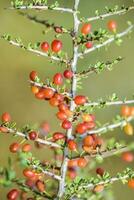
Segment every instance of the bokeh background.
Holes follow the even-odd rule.
[[[36,100],[31,93],[28,81],[28,76],[30,71],[34,70],[38,71],[39,75],[44,79],[49,76],[52,77],[55,72],[59,72],[64,70],[64,66],[60,67],[55,63],[51,64],[46,57],[39,57],[36,55],[17,48],[8,44],[6,41],[0,40],[0,89],[1,93],[0,98],[0,113],[7,111],[12,115],[13,120],[17,122],[18,127],[28,123],[31,124],[37,124],[45,120],[51,121],[51,131],[60,130],[58,122],[54,114],[55,114],[56,110],[47,105],[49,103]],[[119,63],[112,72],[105,71],[99,75],[94,74],[87,79],[83,81],[83,89],[78,93],[86,94],[92,101],[116,92],[120,99],[124,97],[132,98],[134,82],[134,33],[132,33],[129,40],[126,36],[120,48],[114,44],[110,45],[107,52],[104,48],[101,51],[92,53],[78,63],[78,69],[79,71],[86,68],[89,64],[93,64],[99,61],[104,61],[111,60],[119,56],[126,58],[121,62]],[[54,37],[53,31],[49,32],[45,36],[42,32],[47,30],[44,26],[33,23],[22,16],[16,11],[10,10],[5,10],[4,8],[10,6],[10,0],[0,0],[0,34],[8,33],[15,37],[21,37],[25,43],[47,40],[51,42]],[[80,4],[81,16],[93,16],[96,9],[103,13],[105,5],[112,7],[116,5],[133,5],[131,0],[124,1],[126,0],[103,0],[99,1],[95,0],[82,0]],[[72,17],[68,14],[64,14],[51,11],[29,11],[30,14],[38,15],[40,19],[47,19],[51,22],[71,28],[72,26]],[[8,147],[11,142],[17,140],[10,136],[0,135],[0,165],[6,166],[8,156],[10,155]],[[117,183],[113,186],[114,198],[116,200],[127,200],[125,199],[133,200],[134,196],[134,190],[131,190],[119,183]],[[114,158],[106,159],[103,165],[105,169],[113,174],[123,169],[128,166],[119,158],[112,157]],[[96,113],[97,119],[104,123],[111,120],[116,115],[120,112],[120,107],[113,107],[97,110]],[[125,15],[111,18],[117,20],[118,26],[118,31],[122,31],[127,26],[126,22],[131,20],[134,21],[134,12],[132,11]],[[109,137],[115,136],[117,140],[122,139],[130,141],[134,139],[133,135],[130,139],[124,135],[125,134],[119,129],[109,134]],[[71,41],[69,36],[65,35],[62,38],[64,46],[64,50],[71,54]],[[92,22],[93,29],[101,27],[106,28],[107,19]],[[72,7],[73,3],[73,0],[59,0],[60,6]],[[4,200],[6,195],[7,189],[0,188],[0,199]],[[42,152],[39,157],[45,158],[46,152]],[[38,152],[34,152],[36,156],[38,156]],[[132,168],[134,163],[130,164]],[[50,1],[51,4],[54,1]]]

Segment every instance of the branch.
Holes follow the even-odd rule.
[[[134,100],[124,100],[120,101],[110,101],[104,102],[106,101],[94,102],[90,102],[83,105],[85,106],[89,106],[93,107],[98,106],[108,106],[117,105],[132,104],[134,103]]]
[[[89,22],[100,19],[103,19],[114,15],[118,15],[125,14],[125,13],[134,9],[134,6],[130,6],[130,7],[119,10],[118,10],[104,14],[99,15],[94,17],[90,17],[86,19],[85,20]],[[81,21],[83,21],[82,19]]]
[[[43,52],[32,48],[31,47],[27,47],[22,44],[22,42],[18,42],[10,39],[11,38],[7,35],[2,35],[4,36],[0,36],[1,38],[7,40],[9,43],[10,44],[14,46],[16,46],[23,49],[36,54],[39,56],[47,57],[52,60],[56,61],[60,61],[62,63],[66,63],[67,65],[68,61],[57,56],[54,56]]]
[[[100,49],[102,47],[107,45],[111,43],[117,39],[118,39],[128,34],[134,27],[134,25],[130,25],[126,30],[120,33],[115,36],[112,36],[112,37],[101,44],[95,45],[91,48],[86,50],[83,52],[78,54],[79,58],[80,57],[89,53],[96,50],[96,49]]]
[[[35,140],[34,139],[34,143],[35,141],[41,144],[47,145],[51,147],[60,148],[61,148],[61,147],[59,144],[55,143],[45,140],[38,138]],[[8,133],[9,133],[22,137],[27,139],[28,141],[28,138],[26,134],[22,132],[20,132],[16,130],[9,128],[5,126],[6,130],[7,128]]]
[[[113,131],[114,129],[119,127],[123,127],[129,122],[133,120],[134,120],[134,116],[131,116],[125,119],[121,120],[118,122],[108,125],[105,126],[94,130],[89,131],[81,136],[81,137],[85,137],[86,135],[95,134],[101,134],[105,133],[109,131]]]
[[[72,79],[71,88],[71,94],[72,98],[70,104],[70,110],[73,111],[75,110],[75,104],[73,100],[74,97],[76,92],[77,84],[76,72],[77,68],[78,56],[78,46],[79,45],[75,44],[75,40],[78,34],[79,24],[80,23],[78,19],[77,12],[80,0],[75,0],[74,3],[74,9],[73,13],[74,23],[74,31],[75,35],[73,39],[73,57],[71,65],[71,69],[74,75]],[[61,180],[59,184],[59,188],[57,197],[60,198],[62,197],[65,191],[65,180],[67,169],[68,158],[67,160],[68,152],[68,147],[65,147],[64,152],[64,160],[61,167]],[[67,130],[67,139],[68,139],[72,138],[72,128],[71,128]]]

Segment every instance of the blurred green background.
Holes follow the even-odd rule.
[[[22,50],[8,44],[6,41],[0,40],[0,89],[1,93],[0,98],[0,113],[7,111],[12,115],[13,120],[17,122],[18,127],[28,123],[33,124],[37,124],[45,120],[51,121],[51,131],[60,130],[59,127],[58,121],[54,115],[56,110],[51,108],[48,104],[49,103],[36,100],[31,93],[28,81],[29,71],[36,70],[43,79],[47,77],[52,77],[55,72],[59,72],[64,70],[64,66],[60,67],[55,63],[51,64],[46,57],[38,57],[38,56]],[[79,71],[86,68],[89,64],[93,64],[97,61],[104,61],[111,60],[119,56],[126,58],[118,64],[112,72],[105,71],[99,75],[92,75],[87,79],[83,81],[83,89],[78,93],[86,94],[91,100],[95,100],[99,98],[116,92],[119,98],[127,97],[132,98],[134,82],[134,68],[133,64],[134,46],[134,33],[132,32],[130,41],[126,36],[121,47],[119,47],[114,44],[110,45],[107,52],[104,48],[101,51],[92,53],[79,62],[78,67]],[[0,34],[8,33],[15,37],[21,37],[25,43],[47,40],[51,42],[54,37],[53,31],[49,32],[45,35],[41,32],[46,30],[44,26],[33,23],[22,16],[16,11],[10,10],[5,10],[4,8],[10,6],[10,0],[0,0]],[[81,16],[93,16],[96,9],[104,13],[104,7],[108,6],[112,7],[116,5],[133,5],[131,0],[124,1],[126,0],[103,0],[99,1],[95,0],[82,0],[80,4]],[[42,19],[47,19],[51,22],[71,28],[72,26],[72,16],[69,15],[51,11],[28,11],[32,14],[37,15]],[[119,183],[117,183],[112,187],[114,188],[115,200],[134,200],[134,191]],[[0,165],[6,165],[9,154],[8,147],[11,142],[16,140],[10,136],[0,135],[0,144],[1,148],[0,159]],[[123,169],[128,166],[119,158],[106,159],[103,165],[107,170],[113,174]],[[120,112],[120,107],[111,107],[109,108],[103,109],[96,112],[97,119],[104,123],[111,120],[114,116]],[[134,22],[134,12],[132,11],[122,16],[111,17],[112,19],[116,19],[118,24],[118,31],[122,31],[127,26],[126,22],[130,20]],[[71,41],[69,36],[65,35],[62,38],[64,46],[64,50],[71,53]],[[116,140],[123,139],[128,140],[128,137],[124,136],[123,131],[117,130],[112,133],[109,133],[109,137],[114,136],[118,139]],[[107,19],[92,22],[93,29],[101,27],[106,28]],[[60,6],[72,7],[73,3],[73,0],[59,0]],[[0,199],[5,200],[6,190],[0,187]],[[41,158],[45,157],[46,152],[42,151]],[[134,140],[133,135],[129,140]],[[34,152],[37,155],[38,157],[38,153]],[[132,168],[134,163],[131,164]],[[51,4],[54,1],[50,1]]]

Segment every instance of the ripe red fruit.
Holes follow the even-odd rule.
[[[130,115],[131,110],[129,106],[124,105],[123,107],[122,105],[121,111],[121,115],[125,117],[131,116]]]
[[[79,95],[75,97],[74,100],[75,104],[78,105],[84,105],[86,103],[87,99],[85,96]]]
[[[59,120],[66,120],[67,118],[67,116],[65,112],[61,111],[59,111],[56,115]]]
[[[90,41],[88,41],[85,45],[86,48],[89,49],[93,47],[93,43]]]
[[[48,42],[43,42],[41,45],[41,47],[42,51],[47,52],[49,50],[49,46]]]
[[[85,137],[83,141],[84,146],[88,146],[89,147],[93,145],[94,141],[92,136],[90,135],[89,135]]]
[[[32,81],[35,81],[38,76],[36,71],[32,71],[29,76]]]
[[[97,168],[96,171],[96,173],[100,175],[101,176],[103,176],[104,172],[104,169],[100,168]]]
[[[19,191],[16,189],[12,189],[12,190],[8,192],[7,197],[8,200],[16,200],[17,199],[19,195]]]
[[[61,94],[55,93],[54,95],[54,99],[55,97],[60,103],[64,100],[64,96]]]
[[[134,189],[134,179],[130,179],[128,182],[128,186],[133,189]]]
[[[68,148],[72,151],[76,151],[77,147],[77,145],[75,141],[74,140],[70,140],[67,142]]]
[[[61,52],[62,46],[62,42],[59,40],[53,40],[53,42],[51,44],[51,48],[53,52],[58,53],[60,50]]]
[[[40,192],[44,192],[45,190],[45,186],[43,182],[39,180],[36,182],[36,186],[37,188]]]
[[[86,23],[82,26],[81,31],[81,33],[85,35],[89,34],[91,30],[91,24],[87,23]]]
[[[8,131],[9,130],[5,127],[0,126],[2,127],[0,127],[0,132],[7,133]]]
[[[73,160],[69,160],[68,163],[68,167],[70,168],[74,168],[78,166],[78,160],[76,159],[71,159]]]
[[[93,121],[89,121],[91,122],[84,122],[84,123],[87,128],[87,130],[91,130],[91,129],[95,128],[95,122]]]
[[[53,81],[55,85],[62,85],[63,83],[63,75],[60,73],[56,73],[53,78]]]
[[[113,32],[116,32],[117,25],[116,21],[112,20],[110,20],[107,25],[109,30]]]
[[[4,112],[6,113],[3,113],[1,118],[2,120],[2,122],[10,122],[11,121],[11,117],[9,113],[8,112]]]
[[[55,141],[60,140],[65,138],[65,135],[64,134],[59,132],[55,132],[53,135],[54,142]]]
[[[79,158],[77,162],[78,162],[78,166],[81,168],[82,168],[86,167],[87,163],[87,160],[86,159],[81,157],[82,158]]]
[[[71,167],[68,171],[68,175],[70,179],[74,180],[77,175],[76,170],[72,168]]]
[[[73,72],[70,70],[65,70],[63,74],[66,79],[71,79],[73,76]]]
[[[28,136],[29,134],[29,139],[31,140],[35,140],[36,139],[38,135],[37,132],[33,131],[29,132]]]
[[[82,115],[82,118],[84,122],[91,122],[95,120],[95,116],[92,114],[88,114],[86,113]]]
[[[49,99],[53,97],[54,93],[54,92],[51,88],[47,88],[45,89],[44,90],[44,97],[45,99]]]
[[[87,130],[87,125],[86,127],[85,123],[81,123],[77,125],[76,128],[76,133],[82,134],[86,132]]]
[[[43,88],[42,90],[39,90],[39,92],[35,94],[35,97],[40,100],[43,100],[45,97]]]
[[[132,162],[134,159],[134,155],[130,152],[124,152],[122,155],[122,159],[127,162]]]
[[[12,143],[9,148],[10,150],[10,152],[15,153],[19,151],[20,147],[21,146],[17,143]]]
[[[54,97],[52,97],[49,101],[50,105],[55,107],[59,105],[59,101]]]
[[[24,144],[22,148],[22,151],[25,152],[30,152],[31,150],[31,145],[29,144]]]
[[[64,120],[62,124],[62,128],[68,130],[66,129],[70,129],[72,126],[71,122],[68,120]]]
[[[23,175],[28,178],[30,178],[30,179],[35,177],[35,172],[30,169],[27,168],[23,170]]]
[[[61,103],[59,106],[59,110],[61,111],[65,111],[68,110],[68,105],[64,103]]]

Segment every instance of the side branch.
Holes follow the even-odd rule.
[[[57,148],[61,148],[61,146],[59,144],[48,141],[43,139],[38,138],[35,140],[33,140],[41,144],[50,146],[51,147]],[[13,129],[5,127],[7,129],[8,133],[12,134],[25,138],[27,141],[29,139],[26,134],[23,133]]]
[[[108,125],[105,126],[94,130],[89,131],[81,136],[81,137],[85,137],[86,135],[95,134],[101,134],[105,133],[109,131],[113,131],[114,129],[119,127],[123,127],[129,122],[133,120],[134,120],[134,116],[131,116],[125,119],[121,120],[118,122]]]
[[[115,36],[113,36],[101,44],[96,45],[89,49],[85,50],[85,51],[78,54],[79,58],[80,57],[89,53],[96,50],[96,49],[100,49],[102,47],[107,45],[111,43],[117,39],[122,37],[128,34],[134,27],[134,25],[130,25],[126,30],[120,33]]]
[[[122,100],[120,101],[108,101],[104,102],[106,101],[94,102],[90,102],[83,105],[86,106],[92,106],[90,107],[101,106],[99,107],[106,106],[118,105],[129,104],[134,104],[134,100]]]
[[[85,20],[89,22],[94,21],[100,19],[104,19],[111,16],[116,15],[121,15],[127,13],[129,11],[133,10],[134,8],[134,6],[132,6],[119,10],[115,10],[117,11],[110,12],[103,14],[93,17],[90,17],[86,19]],[[81,21],[83,21],[82,19]]]

